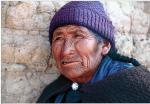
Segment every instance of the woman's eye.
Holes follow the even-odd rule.
[[[83,38],[83,36],[81,35],[76,34],[74,37],[77,38]]]
[[[56,41],[63,39],[62,38],[62,37],[58,37],[53,40]]]

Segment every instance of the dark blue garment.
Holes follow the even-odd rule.
[[[87,82],[89,83],[93,83],[97,81],[102,80],[110,75],[114,74],[115,73],[116,73],[121,70],[128,69],[128,68],[131,69],[133,67],[135,67],[131,64],[122,62],[114,60],[112,60],[109,56],[105,56],[102,60],[100,66],[99,64],[98,68],[91,81]],[[74,92],[71,88],[67,93],[64,93],[58,95],[55,100],[55,103],[60,103],[65,99],[64,103],[65,102],[71,102],[69,103],[73,102],[71,103],[79,102],[80,100],[80,96],[79,92],[75,91]],[[66,96],[64,95],[66,94]]]
[[[98,69],[94,75],[91,81],[90,80],[91,83],[95,82],[99,80],[102,80],[110,75],[111,75],[121,70],[128,69],[132,69],[130,68],[135,67],[131,64],[127,63],[114,60],[112,60],[109,56],[105,56],[101,63],[98,67]]]
[[[81,99],[80,98],[80,92],[79,91],[75,91],[71,89],[69,89],[66,93],[62,93],[57,96],[55,100],[55,103],[63,103],[61,102],[70,103],[80,103]]]
[[[80,98],[80,92],[79,91],[75,91],[71,89],[67,92],[65,100],[65,103],[80,103],[81,99]]]
[[[54,103],[61,103],[65,95],[65,93],[60,93],[62,94],[59,94],[56,98]]]

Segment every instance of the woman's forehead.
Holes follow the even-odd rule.
[[[79,30],[84,32],[88,32],[88,29],[86,27],[74,25],[68,25],[60,27],[59,27],[55,29],[54,33],[59,32],[63,31],[61,32],[66,31],[72,32],[70,31],[75,31]]]

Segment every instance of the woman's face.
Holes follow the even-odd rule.
[[[102,43],[100,44],[93,34],[86,28],[81,26],[69,25],[61,27],[60,27],[55,30],[53,34],[52,45],[52,53],[56,61],[57,67],[61,74],[62,74],[71,80],[77,82],[83,83],[89,81],[92,77],[98,66],[101,61],[102,57],[103,46]]]

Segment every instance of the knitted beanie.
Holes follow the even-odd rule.
[[[115,49],[114,29],[114,26],[113,26],[111,21],[110,20],[107,16],[105,12],[102,4],[98,1],[71,1],[65,5],[57,12],[56,13],[52,19],[50,24],[49,31],[49,36],[50,44],[52,41],[52,37],[54,30],[58,27],[60,27],[66,25],[76,25],[83,26],[91,30],[110,42],[113,49]]]

